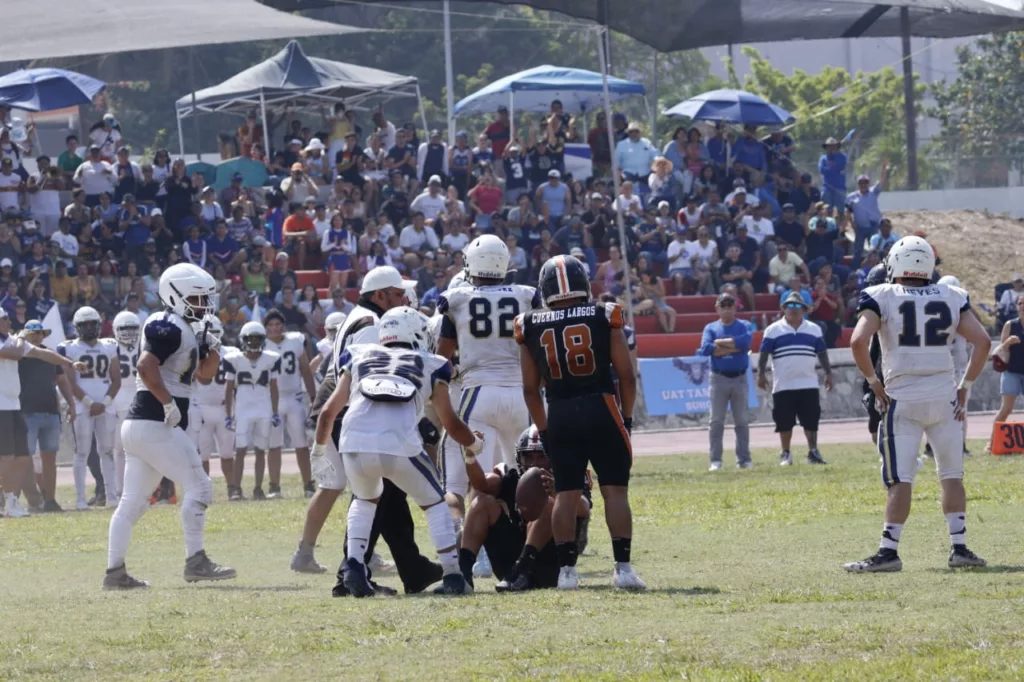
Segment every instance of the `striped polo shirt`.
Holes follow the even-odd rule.
[[[773,375],[773,394],[782,391],[818,388],[819,382],[816,370],[817,354],[827,350],[820,326],[805,319],[795,330],[784,318],[771,324],[765,329],[760,348],[761,353],[770,353],[772,361]]]

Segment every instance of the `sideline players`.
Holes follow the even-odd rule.
[[[226,359],[228,355],[240,352],[235,347],[221,346],[218,370],[213,378],[205,379],[199,376],[193,391],[193,397],[197,404],[197,412],[201,421],[199,435],[198,448],[203,461],[204,470],[209,473],[209,460],[215,450],[219,456],[220,464],[229,497],[233,489],[233,464],[235,455],[234,434],[231,430],[225,407],[227,374]],[[220,340],[223,334],[223,326],[220,320],[215,317],[210,319],[209,335]]]
[[[574,589],[578,586],[576,526],[576,511],[585,485],[588,462],[594,467],[604,500],[606,520],[611,536],[615,562],[614,583],[617,588],[642,589],[646,587],[630,564],[632,521],[627,491],[632,461],[630,434],[636,390],[636,379],[623,330],[622,310],[616,305],[592,301],[588,277],[582,263],[573,257],[555,256],[542,265],[539,283],[546,309],[521,315],[515,322],[515,339],[522,347],[520,355],[524,398],[553,467],[556,495],[553,517],[553,529],[560,568],[558,589]],[[612,368],[618,376],[622,409],[615,403]],[[547,411],[540,391],[544,383]]]
[[[443,569],[443,594],[467,594],[473,592],[459,570],[454,523],[444,504],[444,496],[435,467],[423,450],[419,427],[425,402],[430,399],[449,434],[474,455],[481,451],[483,443],[454,412],[446,390],[452,367],[445,358],[425,352],[428,338],[426,318],[419,312],[403,306],[390,310],[380,317],[378,343],[352,345],[339,358],[340,379],[318,418],[313,456],[320,459],[338,414],[348,404],[337,445],[354,497],[348,516],[347,557],[343,581],[348,591],[357,598],[375,595],[364,564],[378,503],[383,492],[385,476],[424,510],[428,528]]]
[[[104,589],[148,588],[148,582],[134,578],[126,572],[125,559],[133,527],[149,508],[149,495],[162,476],[181,482],[185,490],[181,513],[186,549],[184,579],[188,582],[231,579],[236,576],[235,570],[217,565],[208,558],[204,549],[205,519],[206,509],[212,501],[212,487],[197,450],[186,434],[190,387],[194,373],[208,380],[216,373],[219,361],[218,340],[206,334],[206,316],[213,314],[212,298],[216,290],[216,283],[211,275],[195,265],[182,263],[170,267],[161,275],[159,294],[166,311],[149,316],[143,330],[144,345],[138,364],[138,388],[128,418],[122,426],[122,437],[126,453],[125,483],[120,503],[110,521],[107,571],[103,581]]]
[[[76,399],[75,419],[73,425],[75,441],[75,455],[73,469],[77,500],[75,508],[79,511],[89,509],[86,497],[86,479],[87,461],[95,438],[103,479],[108,482],[114,481],[115,471],[113,455],[116,418],[112,406],[121,384],[120,360],[117,340],[99,338],[101,317],[94,308],[86,306],[75,311],[73,322],[78,338],[60,343],[57,352],[74,362],[82,362],[86,367],[81,371],[69,373],[71,389]],[[107,501],[98,499],[95,506],[104,506]]]
[[[987,563],[967,548],[965,538],[966,497],[963,482],[963,454],[960,421],[966,406],[966,394],[987,360],[990,343],[988,335],[971,311],[967,294],[960,288],[930,283],[936,260],[931,246],[923,238],[908,236],[893,245],[886,262],[890,283],[867,288],[861,293],[858,322],[850,346],[858,368],[872,388],[882,414],[878,445],[882,460],[882,479],[888,490],[880,549],[865,560],[844,564],[849,572],[894,572],[903,569],[897,550],[903,527],[910,513],[913,481],[918,468],[917,455],[924,434],[932,444],[941,488],[941,500],[950,536],[951,548],[947,563],[950,568],[983,566]],[[949,348],[953,334],[960,334],[976,348],[960,385],[954,384],[954,367]],[[884,383],[876,377],[869,353],[870,337],[877,332],[880,341]]]
[[[114,465],[115,473],[112,485],[106,486],[113,505],[118,503],[123,488],[125,456],[121,434],[121,428],[128,415],[136,390],[137,365],[140,352],[141,325],[138,316],[133,312],[126,310],[118,313],[113,320],[113,334],[117,343],[120,367],[121,385],[114,401],[116,424],[114,434]]]

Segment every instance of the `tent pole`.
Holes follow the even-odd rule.
[[[917,147],[917,139],[915,113],[915,97],[910,32],[909,9],[905,6],[900,8],[900,21],[902,52],[905,129],[907,152],[908,189],[915,192],[918,188]]]
[[[455,141],[454,90],[454,84],[451,27],[450,12],[450,0],[444,0],[443,7],[444,49],[445,54],[447,114],[448,144],[453,145]]]
[[[264,152],[266,158],[272,158],[270,155],[270,137],[267,118],[265,97],[261,88],[259,101],[260,101],[261,116],[264,138]],[[333,160],[328,159],[329,163],[333,164]]]
[[[611,165],[614,193],[613,204],[615,208],[621,250],[627,261],[626,265],[623,269],[623,282],[626,294],[624,297],[629,325],[635,328],[631,291],[630,274],[628,261],[626,232],[622,208],[618,199],[620,188],[620,184],[618,175],[619,171],[616,158],[611,101],[608,82],[608,70],[606,61],[604,35],[608,30],[606,26],[600,26],[595,32],[598,44],[598,55],[602,77],[602,88],[609,146],[611,154]],[[606,0],[599,0],[603,5]]]
[[[424,136],[429,142],[429,129],[425,113],[425,111],[418,81],[416,87],[416,94],[418,103],[418,107],[424,129]]]
[[[653,62],[652,96],[650,101],[654,103],[649,112],[651,123],[651,139],[656,147],[659,143],[657,127],[658,109],[659,71],[659,52],[654,49]]]
[[[181,115],[180,111],[176,108],[177,129],[179,140],[179,156],[184,159],[185,155],[185,150],[183,138],[183,131],[182,124]]]
[[[515,137],[514,108],[514,91],[510,90],[509,95],[509,119],[510,133],[509,144],[512,144],[512,142]]]
[[[189,79],[191,94],[192,115],[194,120],[194,132],[196,139],[197,148],[196,155],[197,160],[201,160],[201,151],[200,128],[196,102],[196,91],[194,61],[194,48],[190,47],[188,55]]]

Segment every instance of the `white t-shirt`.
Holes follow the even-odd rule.
[[[827,351],[821,328],[816,324],[805,319],[801,321],[799,327],[795,329],[783,318],[767,326],[764,332],[760,352],[771,354],[773,377],[773,393],[790,390],[817,389],[819,381],[816,369],[818,353]]]
[[[292,192],[290,200],[288,201],[296,203],[303,203],[307,197],[311,196],[307,183],[303,180],[294,183],[292,177],[288,177],[281,181],[280,186],[281,191],[287,194],[290,188]]]
[[[741,224],[747,227],[748,235],[758,243],[759,245],[763,243],[766,238],[774,236],[774,229],[772,221],[766,218],[755,218],[747,214],[742,220]]]
[[[441,241],[442,245],[448,248],[449,252],[453,253],[457,251],[462,251],[469,242],[469,236],[463,232],[458,234],[447,234]]]
[[[51,217],[59,217],[61,213],[60,191],[51,189],[40,189],[35,192],[29,194],[29,204],[32,215]],[[32,175],[35,178],[37,185],[41,185],[43,181],[42,175],[38,173]]]
[[[707,245],[701,246],[699,239],[688,243],[690,249],[690,253],[696,253],[700,256],[695,264],[699,267],[710,267],[711,263],[711,259],[717,246],[715,241],[709,239]]]
[[[12,171],[8,176],[0,172],[0,190],[14,190],[16,191],[0,191],[0,207],[5,211],[10,209],[17,210],[20,208],[19,201],[19,193],[15,190],[21,185],[21,177]]]
[[[628,214],[632,210],[639,212],[642,208],[640,197],[635,194],[627,198],[623,195],[619,195],[616,199],[617,206],[617,210],[621,210],[624,214]]]
[[[112,129],[108,132],[101,128],[97,128],[90,133],[89,137],[92,143],[101,146],[101,153],[104,158],[113,158],[121,140],[121,134],[117,129]]]
[[[80,165],[74,176],[74,181],[79,184],[87,196],[93,196],[108,192],[113,193],[116,175],[111,164],[104,161],[95,162],[87,160]]]
[[[317,237],[322,239],[323,235],[330,229],[330,226],[332,215],[328,213],[323,220],[318,220],[314,218],[313,221],[314,227],[316,231]]]
[[[436,219],[438,215],[445,211],[447,199],[443,193],[439,193],[436,197],[431,195],[428,189],[416,197],[410,205],[411,211],[419,211],[423,213],[425,218],[429,220]]]
[[[402,231],[399,240],[399,245],[404,249],[408,249],[416,251],[424,250],[425,246],[431,249],[438,249],[439,243],[436,234],[432,228],[428,227],[424,228],[422,232],[418,232],[413,225],[407,225]]]
[[[0,410],[7,411],[20,410],[20,380],[18,368],[18,360],[0,359]],[[29,349],[29,345],[22,340],[18,339],[12,334],[0,339],[0,348],[16,345],[20,346],[23,356]]]
[[[667,248],[668,266],[670,272],[693,268],[691,258],[694,252],[691,247],[691,242],[674,240],[669,243]],[[679,258],[673,261],[673,257],[678,254],[681,254]]]
[[[386,244],[391,237],[397,234],[395,229],[389,222],[378,226],[378,241]]]
[[[66,234],[60,231],[51,235],[50,239],[58,244],[61,250],[71,257],[61,259],[67,264],[69,268],[73,267],[74,257],[78,255],[79,251],[79,243],[77,238],[70,233]]]

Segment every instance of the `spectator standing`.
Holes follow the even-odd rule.
[[[709,324],[703,329],[702,342],[697,354],[710,358],[711,375],[709,380],[710,424],[709,434],[710,444],[710,471],[721,470],[726,409],[731,407],[735,427],[737,464],[741,468],[750,468],[752,464],[749,443],[748,390],[746,374],[749,366],[748,354],[752,336],[750,329],[744,322],[736,319],[736,300],[731,294],[720,294],[716,302],[716,310],[720,320]]]
[[[766,147],[757,137],[757,125],[744,125],[742,136],[736,140],[732,147],[732,157],[734,162],[742,162],[744,167],[754,172],[751,179],[758,180],[766,173],[768,166]]]
[[[142,172],[138,164],[130,160],[130,148],[122,146],[117,151],[116,161],[113,166],[116,177],[116,182],[113,194],[113,203],[120,203],[126,194],[137,194],[139,184],[142,179]]]
[[[167,225],[180,241],[182,237],[182,222],[192,213],[192,205],[195,198],[202,186],[200,176],[195,173],[190,180],[186,175],[186,167],[184,159],[178,158],[173,161],[170,174],[165,180],[163,186],[167,194],[164,212]]]
[[[484,134],[490,141],[493,152],[495,158],[502,158],[505,150],[511,141],[511,133],[509,112],[506,106],[500,105],[497,110],[497,117],[484,129]]]
[[[306,174],[304,166],[301,162],[297,161],[291,164],[289,177],[281,181],[280,188],[289,202],[302,204],[309,196],[316,198],[319,191],[316,185],[310,177]]]
[[[477,215],[475,221],[476,226],[484,230],[493,232],[490,217],[502,207],[504,196],[503,191],[495,185],[495,180],[492,174],[488,172],[481,176],[478,183],[470,192],[468,196],[472,206]],[[568,204],[571,206],[571,196]]]
[[[1000,344],[993,353],[994,357],[999,359],[1003,368],[1000,378],[1000,386],[1001,404],[994,421],[998,423],[1006,420],[1012,412],[1017,397],[1024,394],[1024,346],[1021,342],[1024,337],[1024,296],[1018,296],[1016,303],[1017,317],[1005,323],[1001,331]],[[991,452],[991,439],[985,451]]]
[[[502,158],[502,168],[505,181],[504,204],[514,206],[519,203],[519,197],[528,193],[529,183],[528,171],[526,167],[526,159],[522,154],[520,146],[515,142],[505,147]]]
[[[883,160],[881,164],[881,171],[879,180],[876,184],[870,185],[870,176],[862,174],[857,179],[858,190],[847,195],[845,205],[851,216],[855,232],[852,266],[854,270],[859,267],[864,248],[864,243],[878,232],[882,216],[878,198],[887,182],[888,178],[888,160]]]
[[[818,170],[821,177],[821,189],[822,201],[828,206],[842,216],[846,202],[846,181],[847,155],[840,151],[841,143],[833,137],[829,137],[822,146],[825,152],[819,159]]]
[[[48,156],[42,155],[37,158],[37,172],[31,175],[26,183],[25,190],[28,196],[28,205],[34,219],[38,221],[41,233],[44,237],[48,238],[56,233],[58,228],[58,222],[62,214],[61,207],[60,192],[65,188],[60,169],[52,166]]]
[[[122,138],[121,129],[113,114],[108,112],[103,116],[102,120],[91,127],[89,133],[91,144],[100,148],[102,158],[108,162],[114,162],[115,152],[120,146],[120,142]]]
[[[791,190],[788,195],[788,202],[794,206],[794,211],[800,219],[812,209],[822,198],[821,192],[818,188],[813,186],[813,179],[811,173],[803,173],[800,178],[799,184]]]
[[[78,154],[79,140],[76,135],[72,134],[66,137],[66,150],[60,154],[57,161],[57,167],[60,171],[66,184],[70,184],[72,178],[76,170],[83,162],[82,157]]]
[[[829,209],[827,204],[823,201],[816,204],[816,213],[809,217],[805,237],[806,250],[804,258],[808,263],[821,262],[833,262],[835,258],[835,242],[839,237],[839,231],[834,218],[826,213]]]
[[[646,185],[653,164],[658,156],[658,151],[647,138],[642,137],[640,126],[635,122],[629,124],[626,129],[627,139],[617,143],[615,152],[618,168],[623,181],[627,180]]]
[[[998,312],[1001,317],[1008,319],[1012,317],[1016,308],[1018,300],[1024,295],[1024,277],[1020,274],[1014,274],[1011,279],[1012,285],[1009,289],[1004,290],[998,302]],[[4,253],[5,257],[8,254]]]
[[[591,151],[591,159],[593,166],[593,178],[611,178],[611,151],[609,147],[606,113],[602,110],[597,113],[594,127],[588,132],[587,141]]]
[[[103,159],[100,145],[92,144],[89,149],[89,157],[77,168],[72,180],[85,191],[85,206],[94,207],[100,205],[100,196],[104,193],[113,193],[117,177],[112,165]]]
[[[468,193],[471,174],[474,162],[472,150],[468,145],[468,132],[459,130],[456,134],[455,145],[449,149],[448,165],[451,183],[455,186],[458,191],[459,199],[464,201]]]
[[[807,462],[811,464],[826,464],[817,448],[817,434],[821,411],[816,364],[820,362],[825,373],[824,382],[826,390],[832,391],[833,381],[827,349],[819,327],[804,319],[806,304],[797,292],[789,295],[782,304],[783,317],[766,328],[763,335],[758,366],[758,385],[763,390],[768,390],[767,365],[771,358],[773,376],[771,388],[773,399],[772,417],[781,442],[780,465],[789,467],[792,463],[791,446],[793,428],[798,420],[804,431],[808,446]]]
[[[416,154],[417,176],[423,184],[427,184],[428,179],[432,176],[447,177],[449,158],[447,145],[443,142],[440,130],[436,129],[430,131],[428,141],[420,144]]]
[[[536,208],[538,215],[543,217],[544,221],[551,227],[556,228],[560,226],[562,218],[572,213],[572,197],[568,186],[561,182],[561,172],[553,168],[548,173],[548,180],[539,186],[535,192]]]

